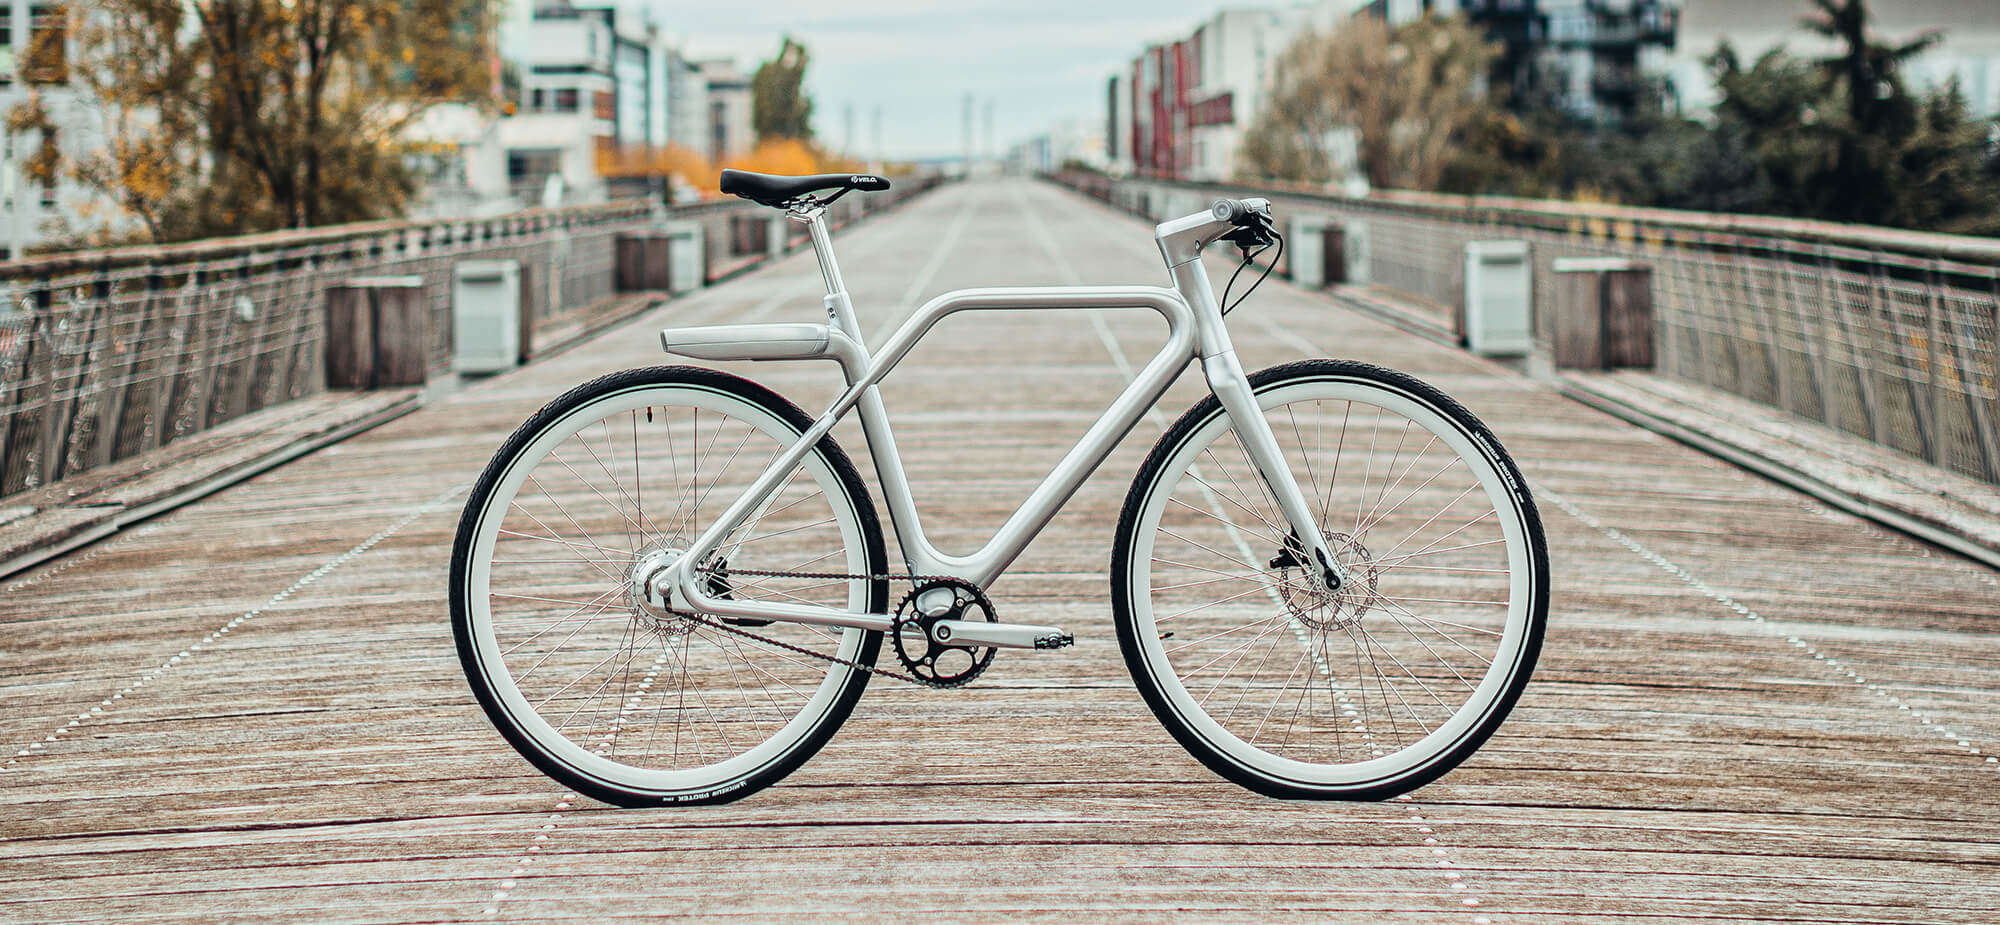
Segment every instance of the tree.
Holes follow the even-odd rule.
[[[1693,180],[1680,195],[1662,200],[1659,205],[1717,211],[1805,214],[1823,193],[1819,190],[1830,161],[1832,141],[1824,111],[1828,106],[1822,82],[1809,64],[1778,49],[1767,51],[1746,69],[1732,46],[1724,40],[1705,60],[1719,95],[1712,112],[1713,124],[1692,150]]]
[[[810,141],[813,136],[811,125],[813,103],[802,87],[810,52],[802,45],[786,35],[776,58],[761,63],[751,80],[753,125],[760,141],[787,139]]]
[[[1869,29],[1869,13],[1863,0],[1815,0],[1816,14],[1802,21],[1805,27],[1842,45],[1838,52],[1817,62],[1824,77],[1827,92],[1838,105],[1837,112],[1826,112],[1834,130],[1834,159],[1826,177],[1830,194],[1816,197],[1811,210],[1826,217],[1855,221],[1886,221],[1899,224],[1898,215],[1905,210],[1901,201],[1911,192],[1897,168],[1898,151],[1919,127],[1923,102],[1910,95],[1901,78],[1901,66],[1941,40],[1938,31],[1928,31],[1898,44],[1883,41]]]
[[[1272,178],[1325,181],[1344,171],[1342,146],[1353,144],[1355,165],[1373,186],[1433,190],[1460,153],[1471,131],[1493,117],[1485,89],[1486,76],[1500,47],[1463,19],[1432,14],[1390,30],[1379,17],[1359,16],[1330,33],[1308,32],[1282,55],[1271,94],[1247,132],[1242,153],[1245,174]]]
[[[75,49],[69,68],[104,116],[104,146],[75,153],[56,166],[116,204],[119,213],[91,235],[99,240],[135,224],[147,240],[164,241],[381,218],[399,214],[416,185],[402,131],[439,101],[491,98],[490,12],[482,0],[85,0],[74,9]],[[12,131],[55,131],[38,99],[9,114]]]

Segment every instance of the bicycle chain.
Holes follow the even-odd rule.
[[[835,656],[751,632],[746,629],[711,619],[705,615],[676,611],[676,613],[708,626],[793,652],[930,689],[947,689],[949,685],[939,685],[911,674],[899,673]],[[963,580],[947,576],[797,572],[775,570],[715,568],[698,565],[694,571],[705,574],[738,575],[745,576],[835,580],[907,581],[918,584],[935,581],[959,582]],[[895,632],[901,617],[892,622],[891,632]]]

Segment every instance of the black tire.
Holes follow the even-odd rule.
[[[728,396],[769,413],[790,428],[793,437],[809,429],[813,419],[793,403],[762,386],[737,376],[700,367],[662,366],[614,372],[579,386],[545,405],[509,437],[486,466],[469,497],[457,530],[450,570],[450,598],[456,649],[470,686],[489,719],[513,747],[544,773],[579,793],[604,802],[629,807],[718,803],[739,799],[777,782],[802,765],[836,733],[865,689],[871,673],[862,669],[830,664],[827,671],[847,674],[829,706],[809,731],[777,757],[734,779],[693,792],[641,792],[585,772],[538,746],[505,707],[482,666],[469,604],[473,550],[495,490],[526,447],[572,412],[621,393],[665,387],[696,389]],[[868,575],[886,574],[887,560],[884,538],[869,492],[847,454],[827,435],[812,450],[833,474],[862,534]],[[880,650],[881,632],[863,631],[854,662],[872,667]],[[866,581],[868,612],[885,613],[888,605],[888,581]]]
[[[1329,784],[1287,778],[1250,764],[1206,737],[1175,704],[1155,670],[1166,659],[1144,654],[1142,633],[1152,632],[1156,651],[1165,648],[1158,626],[1141,627],[1134,608],[1134,557],[1142,518],[1170,462],[1199,432],[1212,430],[1223,409],[1215,396],[1207,397],[1183,414],[1155,445],[1130,487],[1119,521],[1111,565],[1114,617],[1124,658],[1140,694],[1171,735],[1196,758],[1219,775],[1254,791],[1280,799],[1383,800],[1435,781],[1472,755],[1505,720],[1530,678],[1544,636],[1549,594],[1548,557],[1539,515],[1523,477],[1487,427],[1459,403],[1425,383],[1400,372],[1353,361],[1314,359],[1264,369],[1248,377],[1258,395],[1297,384],[1329,381],[1363,385],[1399,395],[1439,414],[1474,443],[1511,492],[1531,566],[1524,571],[1528,582],[1525,627],[1500,693],[1471,718],[1469,728],[1417,765],[1374,779]],[[1191,698],[1183,690],[1182,705]]]

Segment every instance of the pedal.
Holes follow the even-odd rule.
[[[1051,649],[1073,644],[1073,637],[1061,628],[1053,626],[976,621],[948,620],[933,624],[932,634],[938,641],[957,646],[983,646],[999,648]]]

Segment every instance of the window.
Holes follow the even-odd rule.
[[[727,131],[727,104],[722,101],[713,101],[711,105],[711,158],[719,160],[729,155]]]
[[[25,52],[16,54],[24,78],[30,83],[43,84],[61,84],[67,82],[68,74],[67,49],[67,9],[60,4],[32,5],[29,9],[29,40]]]
[[[42,147],[42,157],[48,158],[48,168],[43,173],[41,178],[40,203],[43,208],[54,208],[57,203],[58,170],[54,167],[56,154],[60,150],[57,128],[51,125],[45,131]]]
[[[553,103],[551,108],[553,112],[570,113],[577,112],[579,107],[579,91],[574,88],[563,88],[553,91]]]
[[[528,148],[508,150],[507,155],[507,167],[510,192],[528,202],[538,201],[549,176],[559,174],[561,167],[561,149]]]

